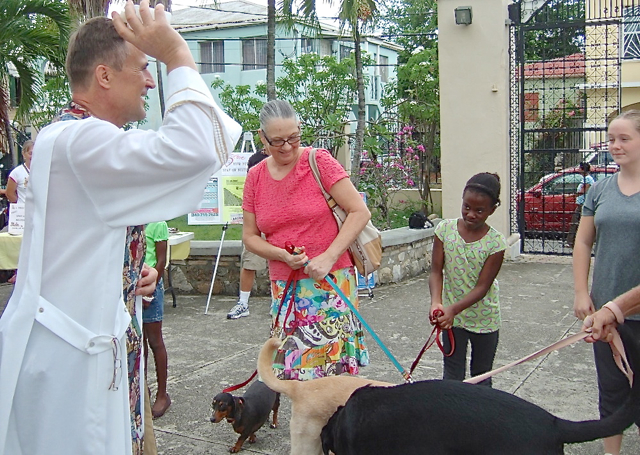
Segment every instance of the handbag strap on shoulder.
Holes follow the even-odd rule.
[[[309,163],[312,173],[320,188],[327,203],[332,210],[337,204],[331,195],[327,192],[322,183],[319,169],[317,163],[316,156],[317,148],[312,148],[309,153]]]

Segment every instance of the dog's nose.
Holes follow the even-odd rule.
[[[210,416],[210,422],[215,423],[216,423],[215,419],[216,418],[212,416],[211,418]]]

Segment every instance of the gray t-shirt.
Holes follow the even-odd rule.
[[[583,217],[593,216],[596,230],[595,259],[591,291],[591,297],[597,310],[608,301],[640,284],[640,192],[630,196],[622,195],[618,185],[618,173],[604,179],[600,179],[588,190],[582,212]],[[640,314],[627,318],[640,321]]]

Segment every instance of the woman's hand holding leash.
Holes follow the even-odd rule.
[[[335,261],[328,257],[326,253],[323,253],[318,256],[310,260],[306,265],[304,271],[306,274],[317,281],[322,281],[330,272],[332,267],[335,263]]]
[[[290,242],[286,242],[285,249],[288,254],[285,258],[287,265],[293,270],[297,270],[307,265],[309,259],[306,254],[304,246],[300,247],[294,247]]]

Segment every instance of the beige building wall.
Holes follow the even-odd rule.
[[[507,25],[508,11],[507,6],[510,1],[500,0],[438,0],[439,59],[440,71],[442,198],[442,211],[445,218],[460,217],[462,191],[467,180],[473,175],[480,172],[498,172],[502,183],[501,206],[488,220],[491,225],[508,237],[510,233],[509,220],[509,183],[510,179],[509,136],[509,29]],[[472,6],[473,21],[471,25],[455,25],[454,9],[459,6]]]

